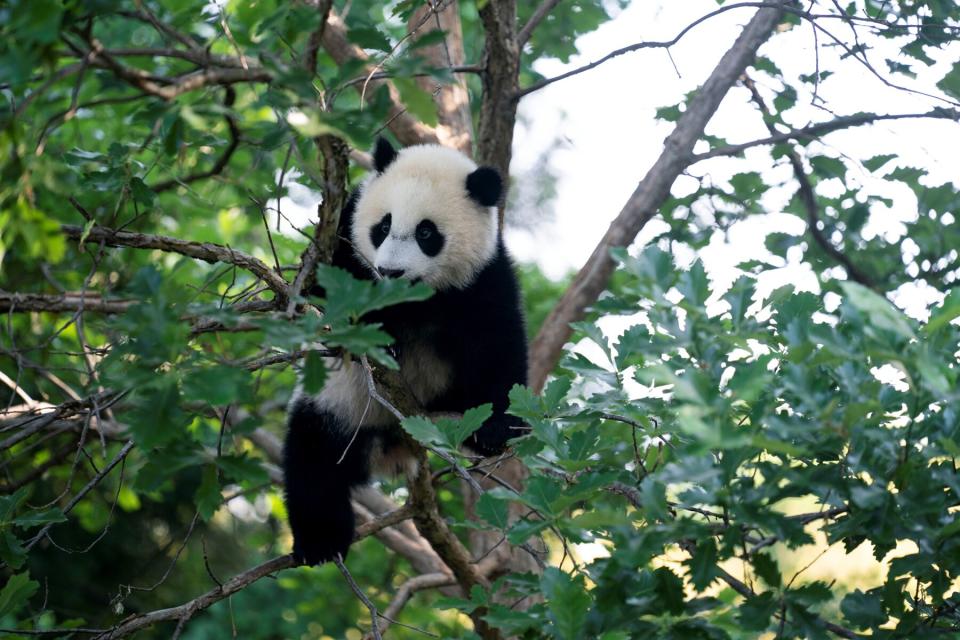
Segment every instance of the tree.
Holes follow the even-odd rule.
[[[912,120],[960,119],[959,6],[942,0],[839,2],[725,2],[661,41],[644,40],[551,78],[533,64],[544,58],[571,59],[575,38],[613,18],[615,2],[376,2],[372,0],[230,3],[184,0],[100,1],[12,0],[0,9],[0,142],[5,150],[0,181],[0,309],[5,315],[0,380],[10,393],[1,411],[0,626],[13,637],[224,637],[357,636],[421,637],[692,638],[950,637],[960,631],[958,340],[960,245],[956,184],[932,184],[924,167],[901,166],[898,150],[870,158],[826,145],[834,131]],[[370,165],[365,151],[380,132],[404,144],[440,141],[509,173],[518,103],[532,92],[636,51],[671,48],[709,20],[734,11],[744,25],[696,92],[656,113],[673,131],[589,259],[567,285],[553,285],[526,267],[533,336],[530,387],[513,389],[510,409],[532,427],[507,456],[475,460],[458,448],[481,415],[425,416],[392,380],[388,335],[357,320],[366,309],[420,293],[352,280],[326,266],[347,187]],[[326,358],[348,355],[365,363],[373,400],[390,406],[421,446],[418,474],[355,495],[360,540],[346,565],[296,569],[289,554],[277,469],[284,405],[299,374],[308,390],[322,387]],[[743,262],[731,287],[712,281],[702,262],[678,260],[707,246],[715,232],[762,217],[776,200],[803,233],[769,233],[770,261]],[[833,113],[820,87],[836,69],[821,68],[819,52],[829,47],[895,92],[910,92],[926,105],[918,111]],[[874,235],[869,225],[892,204],[862,181],[864,174],[908,188],[917,208],[898,235]],[[297,183],[323,194],[315,220],[293,236],[279,233],[286,196]],[[803,29],[813,35],[817,54],[811,75],[790,76],[776,65],[778,42]],[[741,143],[707,125],[723,101],[762,120],[770,135]],[[787,254],[816,273],[815,291],[758,289]],[[868,580],[840,569],[830,582],[807,571],[827,552],[840,559],[870,553],[883,570]],[[920,286],[936,300],[911,317],[893,303]],[[800,124],[790,112],[803,99],[822,107],[822,119]],[[711,181],[701,168],[733,158],[738,171],[728,179]],[[665,228],[647,247],[627,250],[652,219]],[[936,66],[950,68],[934,88],[911,78]],[[319,278],[329,299],[305,295]],[[620,332],[601,331],[597,320],[621,322]],[[680,176],[695,177],[695,189],[677,189]]]

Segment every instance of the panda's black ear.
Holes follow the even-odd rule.
[[[472,199],[482,206],[489,207],[497,205],[502,195],[503,183],[499,172],[492,167],[482,166],[468,175],[466,181],[467,192]]]
[[[397,156],[397,152],[387,139],[383,137],[377,137],[373,151],[374,167],[378,173],[383,173],[388,166],[392,163]]]

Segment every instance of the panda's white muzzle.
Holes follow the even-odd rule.
[[[386,277],[402,277],[413,280],[424,277],[429,267],[429,258],[423,253],[415,239],[412,235],[399,236],[389,235],[377,250],[374,266],[380,274]]]

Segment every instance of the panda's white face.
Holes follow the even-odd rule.
[[[362,187],[356,206],[352,231],[352,241],[355,249],[366,262],[386,277],[398,277],[425,282],[436,290],[467,287],[496,252],[498,219],[495,207],[482,205],[467,190],[468,177],[478,169],[471,160],[457,151],[432,144],[404,148],[380,173],[370,178]],[[499,178],[497,178],[497,197],[499,197]]]

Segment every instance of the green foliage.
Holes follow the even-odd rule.
[[[539,396],[521,385],[510,391],[510,410],[532,428],[511,450],[531,472],[518,492],[499,484],[478,498],[470,511],[444,463],[431,456],[442,515],[466,546],[475,534],[549,551],[541,574],[508,574],[457,598],[426,590],[414,595],[398,619],[447,639],[477,637],[462,613],[479,615],[506,636],[561,639],[831,637],[827,622],[875,638],[938,638],[956,635],[958,617],[960,402],[960,260],[960,192],[889,149],[868,157],[805,137],[771,146],[768,158],[739,153],[726,170],[690,170],[698,183],[667,198],[657,215],[666,230],[641,253],[619,249],[609,288],[574,327],[574,342]],[[0,441],[51,418],[40,432],[4,447],[0,497],[0,627],[33,631],[112,626],[130,614],[174,606],[289,548],[282,494],[264,443],[283,434],[283,409],[296,385],[316,393],[336,366],[329,351],[396,366],[378,311],[431,296],[429,288],[394,280],[366,282],[324,265],[315,274],[322,298],[305,289],[288,314],[286,301],[243,268],[205,262],[170,251],[85,242],[98,226],[218,245],[250,255],[291,282],[306,239],[278,233],[274,221],[294,191],[281,175],[319,192],[328,188],[315,136],[332,133],[363,150],[396,114],[387,86],[359,92],[371,67],[358,60],[337,62],[321,47],[314,70],[303,59],[321,17],[307,2],[107,1],[9,0],[0,7],[0,284],[5,293],[79,296],[83,305],[118,305],[113,312],[3,313],[0,371],[26,395],[64,412],[4,417]],[[182,638],[358,637],[369,615],[332,566],[283,570],[196,614],[182,630]],[[960,67],[951,58],[960,8],[949,0],[823,4],[813,12],[843,10],[873,33],[841,54],[848,60],[865,56],[897,82],[932,77],[925,92],[960,100]],[[434,98],[415,78],[448,82],[453,75],[423,55],[441,36],[406,37],[420,1],[333,3],[345,19],[345,37],[393,80],[406,114],[434,124]],[[793,77],[772,40],[749,70],[770,109],[762,120],[778,131],[807,124],[807,112],[844,74],[812,63]],[[542,80],[540,60],[573,61],[577,39],[615,17],[626,1],[557,2],[521,50],[520,86]],[[770,253],[740,266],[739,278],[727,287],[697,255],[731,226],[773,212],[782,214],[776,232],[757,239]],[[381,611],[417,569],[370,537],[351,549],[349,570]],[[457,419],[409,417],[401,425],[412,438],[469,466],[474,463],[461,446],[492,412],[486,404]],[[196,56],[228,59],[221,72],[263,68],[271,81],[217,83],[168,98],[144,92],[139,80],[196,78]],[[532,339],[572,278],[551,282],[534,266],[520,265],[528,334]],[[484,60],[483,2],[459,2],[467,65]],[[813,291],[766,286],[772,268],[801,262],[816,276]],[[813,194],[814,213],[788,170],[788,154],[797,153]],[[710,127],[696,150],[719,150],[742,136]],[[655,111],[666,129],[685,115],[691,94]],[[923,313],[903,313],[903,296],[918,288],[934,294]],[[464,74],[475,117],[483,87],[480,74]],[[903,226],[890,235],[876,229],[895,207]],[[176,622],[141,631],[138,638],[171,637]],[[541,2],[519,3],[518,24],[525,25]],[[389,637],[418,638],[420,633],[398,623]],[[402,498],[402,480],[384,480],[385,493]],[[28,400],[12,393],[3,405],[23,412]],[[94,42],[114,57],[85,60]],[[177,56],[133,54],[139,49],[178,50]],[[62,224],[80,228],[81,242],[66,237]],[[806,19],[790,13],[783,29],[795,29]],[[136,446],[118,461],[127,438]]]

